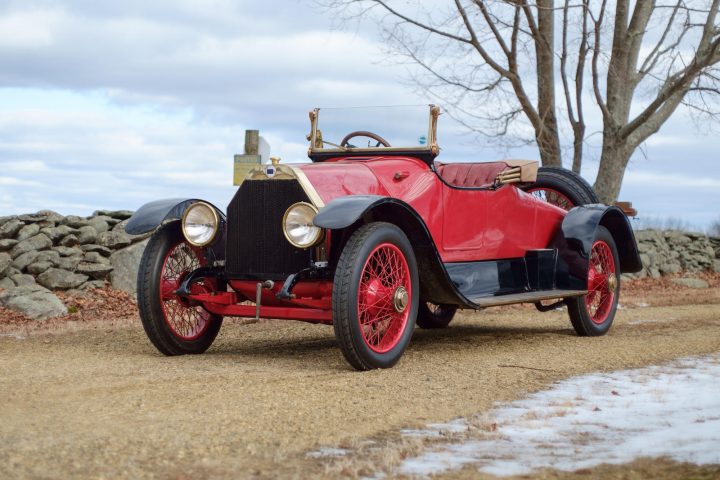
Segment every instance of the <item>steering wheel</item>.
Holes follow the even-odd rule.
[[[340,147],[347,147],[349,144],[349,140],[355,137],[367,137],[377,141],[376,147],[382,146],[386,147],[390,147],[390,143],[378,135],[374,133],[367,131],[355,131],[348,134],[344,137],[340,143]]]

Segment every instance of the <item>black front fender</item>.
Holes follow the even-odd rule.
[[[350,195],[337,198],[321,209],[314,219],[313,224],[321,228],[338,229],[346,228],[354,223],[366,212],[372,209],[374,205],[392,200],[387,197],[376,195]]]
[[[225,214],[215,206],[210,203],[203,200],[191,198],[192,199],[163,199],[148,203],[140,207],[129,220],[125,227],[126,233],[133,235],[143,234],[154,230],[163,223],[168,220],[177,219],[181,219],[187,208],[194,203],[202,201],[212,206],[217,212],[223,226],[225,222]]]
[[[440,304],[454,304],[474,307],[457,289],[443,264],[433,239],[425,223],[418,213],[409,205],[401,200],[395,198],[376,195],[351,195],[334,199],[319,211],[314,220],[316,226],[338,231],[348,228],[360,221],[364,222],[381,221],[394,224],[403,230],[413,246],[418,265],[422,295],[424,300]]]
[[[618,207],[599,204],[593,204],[576,207],[570,210],[566,216],[553,242],[553,248],[558,249],[556,288],[563,289],[587,289],[587,276],[590,254],[598,226],[602,225],[608,229],[615,240],[620,261],[620,272],[625,273],[631,273],[639,271],[642,267],[635,238],[629,221],[625,215]]]

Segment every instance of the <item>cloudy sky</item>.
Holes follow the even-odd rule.
[[[258,128],[283,161],[306,161],[307,111],[316,106],[424,104],[431,102],[408,85],[408,67],[385,63],[378,33],[370,27],[338,29],[330,15],[301,0],[254,1],[248,0],[126,0],[119,2],[88,0],[0,0],[0,216],[49,208],[65,214],[89,214],[97,208],[135,209],[145,202],[164,197],[198,196],[224,206],[232,196],[232,156],[242,151],[245,128]],[[632,201],[645,219],[676,217],[701,229],[720,216],[720,142],[718,134],[707,128],[700,129],[682,112],[670,121],[632,161],[620,198]],[[446,148],[443,160],[476,161],[491,160],[508,155],[537,158],[533,148],[508,152],[465,134],[445,115],[440,122],[440,140]],[[597,166],[592,148],[582,175],[593,182]]]

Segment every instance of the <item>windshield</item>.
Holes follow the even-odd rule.
[[[311,138],[312,150],[317,152],[330,150],[349,151],[387,149],[430,150],[435,143],[435,121],[440,110],[432,105],[413,105],[411,106],[374,107],[333,108],[319,108],[311,112],[312,129]]]

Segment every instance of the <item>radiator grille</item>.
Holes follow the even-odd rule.
[[[282,229],[282,218],[289,205],[302,201],[309,202],[308,197],[297,180],[246,180],[240,187],[228,207],[226,257],[226,270],[229,276],[238,278],[246,276],[267,279],[283,279],[287,276],[309,266],[312,253],[310,249],[304,250],[293,247],[285,238]]]

